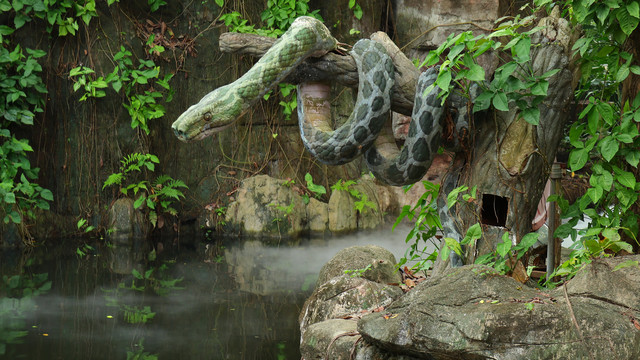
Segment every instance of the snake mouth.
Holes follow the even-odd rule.
[[[176,136],[180,141],[185,142],[190,142],[199,141],[213,135],[218,132],[222,131],[231,126],[234,122],[220,126],[212,127],[208,124],[203,127],[197,134],[190,136],[186,133],[176,128],[173,129]]]

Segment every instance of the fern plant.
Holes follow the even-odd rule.
[[[182,180],[174,179],[167,174],[160,175],[153,181],[145,180],[135,181],[133,178],[136,172],[141,173],[147,170],[153,172],[155,169],[155,164],[159,164],[159,160],[157,156],[150,154],[133,153],[125,156],[121,160],[120,172],[111,174],[103,184],[103,189],[109,186],[119,186],[119,192],[126,196],[137,197],[134,203],[134,208],[142,210],[146,212],[147,216],[153,227],[156,227],[158,220],[158,216],[164,213],[174,216],[178,214],[177,210],[173,206],[175,201],[178,201],[185,196],[180,189],[189,187]]]

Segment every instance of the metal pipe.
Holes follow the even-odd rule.
[[[555,201],[550,203],[548,223],[548,231],[547,252],[546,267],[547,281],[550,280],[552,274],[555,268],[555,250],[556,243],[554,235],[556,228],[557,230],[556,212],[557,214],[556,208],[557,204]],[[551,181],[550,192],[550,196],[556,194],[557,188],[557,184],[562,177],[562,172],[559,163],[554,162],[551,169],[550,179]]]

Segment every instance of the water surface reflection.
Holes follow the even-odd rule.
[[[0,272],[4,279],[0,286],[0,324],[0,358],[15,359],[299,359],[299,334],[297,317],[303,302],[312,292],[320,267],[341,249],[353,245],[378,244],[401,256],[405,249],[404,237],[407,231],[380,230],[376,232],[328,239],[308,239],[291,243],[283,242],[267,245],[255,240],[221,239],[199,243],[191,247],[164,245],[162,253],[154,253],[152,246],[112,247],[99,242],[89,244],[94,248],[83,257],[77,253],[79,240],[67,240],[61,246],[36,248],[28,253],[6,251],[0,252]],[[15,308],[16,291],[10,294],[8,280],[16,276],[26,279],[33,278],[33,274],[46,274],[46,279],[38,285],[44,290],[32,297],[34,306],[18,313]],[[7,341],[7,325],[10,318],[23,334],[13,341]],[[49,280],[50,289],[43,285]]]

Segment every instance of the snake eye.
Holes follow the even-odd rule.
[[[212,118],[212,116],[210,112],[206,112],[203,116],[203,117],[206,122],[210,122]]]

